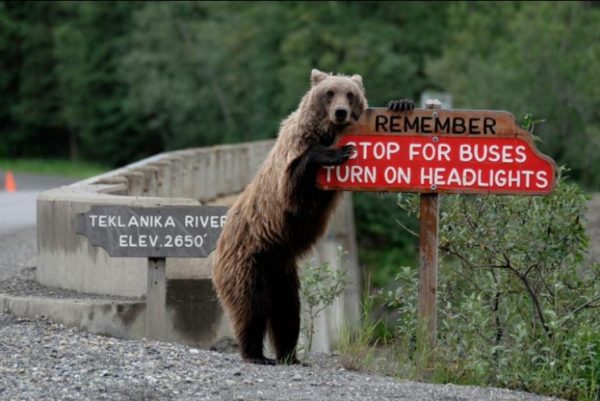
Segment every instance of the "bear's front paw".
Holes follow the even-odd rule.
[[[346,145],[339,148],[335,149],[335,155],[334,157],[331,161],[330,165],[340,165],[344,163],[353,155],[356,150],[356,148],[352,145]]]
[[[407,111],[412,110],[416,107],[415,106],[413,101],[409,99],[401,99],[397,100],[391,100],[387,105],[388,110],[395,111]]]
[[[350,145],[339,147],[335,147],[331,148],[322,146],[311,149],[307,155],[309,163],[320,166],[334,166],[339,165],[345,162],[353,155],[356,150],[354,146]]]
[[[355,146],[351,145],[345,145],[340,148],[342,157],[346,162],[356,151],[356,150]]]

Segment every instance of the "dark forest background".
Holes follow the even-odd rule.
[[[455,107],[506,109],[520,118],[527,112],[547,121],[537,127],[541,149],[572,169],[571,176],[588,187],[600,185],[600,9],[591,2],[549,3],[293,2],[222,3],[178,2],[7,2],[0,2],[0,158],[45,157],[91,160],[115,167],[164,150],[274,137],[280,121],[295,108],[307,88],[310,68],[363,75],[370,104],[378,107],[395,97],[411,97],[417,100],[424,89],[450,91]]]

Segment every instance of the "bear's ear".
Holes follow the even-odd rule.
[[[328,74],[321,71],[317,69],[312,69],[311,74],[311,82],[312,86],[314,86],[328,77]]]
[[[353,75],[352,77],[351,75],[351,80],[355,82],[364,93],[364,88],[362,78],[360,75]]]

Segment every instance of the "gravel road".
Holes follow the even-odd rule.
[[[26,320],[0,313],[0,400],[192,400],[196,401],[205,400],[326,400],[330,401],[353,400],[438,400],[457,401],[476,400],[481,401],[512,400],[548,401],[552,399],[519,392],[498,389],[448,385],[436,385],[398,381],[392,378],[351,372],[332,366],[330,358],[314,356],[310,366],[260,366],[242,363],[237,355],[201,350],[181,345],[142,340],[138,341],[124,340],[95,335],[54,324],[42,319]]]

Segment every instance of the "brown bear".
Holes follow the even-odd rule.
[[[254,179],[239,196],[227,214],[227,220],[217,245],[213,276],[213,281],[219,300],[228,314],[245,361],[261,364],[274,364],[274,360],[265,358],[263,348],[264,336],[269,331],[278,363],[297,363],[295,350],[299,334],[300,322],[299,284],[297,259],[312,247],[325,230],[329,219],[340,196],[340,192],[319,190],[316,186],[316,173],[321,166],[339,165],[347,160],[354,150],[351,146],[331,147],[337,136],[345,127],[356,122],[367,106],[362,79],[359,75],[347,76],[328,74],[314,69],[311,74],[311,88],[302,99],[298,108],[281,125],[276,143]]]

